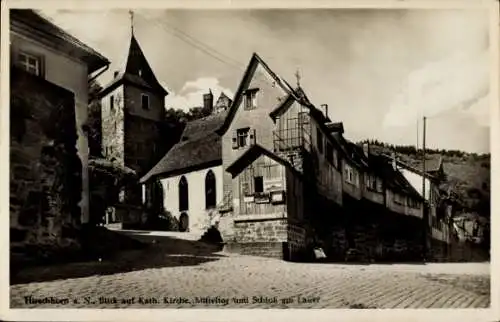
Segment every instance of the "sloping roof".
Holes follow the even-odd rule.
[[[200,119],[191,121],[192,122],[187,123],[181,137],[181,141],[198,139],[214,132],[221,126],[224,120],[227,115],[227,112],[223,112],[219,113],[216,113]]]
[[[111,91],[115,88],[124,83],[129,83],[144,88],[161,93],[164,97],[169,94],[158,81],[144,54],[135,36],[132,33],[127,60],[124,71],[121,72],[115,77],[101,90],[100,95],[101,97]]]
[[[217,100],[215,106],[216,108],[221,107],[227,107],[231,106],[232,102],[232,99],[227,96],[224,92],[221,92],[218,99]]]
[[[55,45],[61,51],[66,52],[78,57],[87,63],[89,74],[105,66],[110,64],[109,60],[95,50],[53,23],[49,18],[44,16],[42,13],[29,9],[10,9],[10,18],[11,24],[15,24],[16,22],[20,22],[30,27],[32,32],[31,36],[42,42],[50,42],[51,45]]]
[[[142,184],[154,177],[167,177],[175,175],[222,164],[222,146],[221,137],[215,132],[221,125],[225,118],[226,113],[218,113],[204,118],[189,122],[186,126],[181,137],[181,141],[174,145],[158,163],[145,175],[139,180]]]
[[[426,157],[425,165],[427,173],[428,172],[436,172],[440,171],[443,161],[441,156],[434,156],[430,158]],[[416,166],[418,169],[422,168],[423,162],[420,160],[415,160]]]
[[[394,169],[387,158],[381,155],[370,153],[368,159],[367,159],[370,170],[385,181],[385,184],[395,192],[402,192],[413,197],[418,200],[422,200],[422,198],[418,191],[412,186],[400,171]]]
[[[274,153],[270,151],[258,144],[254,144],[249,148],[236,160],[229,166],[227,167],[226,171],[230,173],[234,177],[240,173],[250,164],[258,158],[259,156],[264,155],[285,166],[289,168],[298,174],[298,173],[289,162],[280,157]]]
[[[273,72],[257,53],[253,53],[253,54],[242,78],[240,82],[233,101],[231,105],[226,119],[224,123],[218,131],[222,135],[226,132],[236,113],[236,111],[241,101],[243,93],[251,80],[254,73],[258,66],[261,65],[278,86],[282,88],[288,95],[296,96],[291,86],[283,79]],[[295,98],[298,100],[298,97]]]

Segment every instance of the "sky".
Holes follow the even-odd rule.
[[[490,150],[489,133],[489,24],[487,11],[478,9],[459,10],[441,9],[345,9],[219,10],[155,9],[151,10],[134,10],[134,33],[157,77],[170,94],[166,97],[166,107],[186,109],[202,105],[202,94],[211,89],[216,98],[222,91],[232,98],[253,52],[257,52],[275,72],[292,84],[296,83],[295,72],[300,71],[302,86],[314,105],[328,104],[330,119],[344,122],[345,136],[350,140],[377,139],[393,144],[414,145],[422,143],[422,115],[427,117],[426,145],[430,148],[455,149],[485,154]],[[112,62],[109,71],[98,80],[105,85],[111,78],[113,71],[124,68],[130,37],[130,15],[126,9],[102,11],[41,10],[43,14],[106,57]]]

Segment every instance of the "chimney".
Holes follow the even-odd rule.
[[[114,71],[114,78],[115,78],[119,75],[119,71]]]
[[[396,154],[395,152],[392,152],[391,155],[392,162],[392,166],[394,170],[397,170]]]
[[[204,109],[209,110],[212,112],[213,112],[213,95],[210,89],[209,92],[209,93],[203,95],[203,105]]]
[[[370,143],[366,142],[364,143],[363,144],[363,149],[364,155],[368,158],[369,158],[370,150],[369,144]]]
[[[327,116],[328,118],[328,104],[321,104],[322,110],[323,108],[323,112],[326,118]]]

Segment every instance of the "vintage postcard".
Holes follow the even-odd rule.
[[[448,319],[493,321],[500,318],[493,266],[492,215],[496,206],[491,191],[499,188],[493,176],[499,144],[498,82],[499,12],[497,1],[333,1],[285,2],[225,1],[167,2],[17,1],[2,1],[2,151],[7,157],[4,168],[3,237],[2,320],[269,320],[338,319]]]

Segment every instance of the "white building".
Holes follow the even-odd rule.
[[[10,13],[10,38],[11,60],[12,64],[52,83],[70,91],[74,94],[76,122],[78,138],[77,147],[78,155],[82,164],[82,195],[80,205],[83,223],[87,222],[89,218],[88,154],[88,142],[83,127],[87,120],[88,114],[88,80],[97,76],[103,71],[107,69],[110,63],[106,58],[94,50],[60,28],[38,13],[32,10],[12,9]]]
[[[178,143],[140,180],[144,184],[157,180],[161,183],[163,203],[163,208],[174,216],[179,222],[179,230],[190,233],[199,237],[212,225],[217,221],[218,214],[216,207],[222,201],[223,195],[222,143],[221,138],[215,131],[223,124],[226,116],[225,108],[221,108],[221,104],[213,104],[213,97],[211,93],[204,95],[205,107],[213,109],[213,113],[207,117],[189,122],[186,126]],[[228,106],[231,102],[223,93],[219,101],[224,100]],[[148,202],[147,198],[143,194],[143,202]]]

